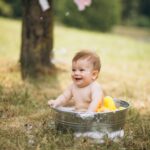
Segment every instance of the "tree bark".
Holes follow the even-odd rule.
[[[42,9],[40,5],[38,0],[23,0],[23,15],[22,32],[22,36],[21,51],[20,55],[21,71],[22,77],[23,79],[27,77],[36,77],[40,74],[42,73],[49,72],[49,70],[53,69],[52,61],[53,52],[52,54],[53,42],[53,19],[52,0],[48,0],[50,7],[47,11],[42,11]]]

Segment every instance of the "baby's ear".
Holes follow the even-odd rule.
[[[95,80],[98,76],[99,71],[97,70],[93,70],[92,79]]]

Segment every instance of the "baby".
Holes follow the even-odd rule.
[[[103,92],[101,87],[99,83],[96,82],[96,80],[100,71],[101,65],[100,59],[95,53],[87,51],[81,51],[77,53],[72,60],[72,71],[71,75],[73,82],[69,86],[64,92],[64,93],[59,96],[56,100],[50,100],[48,101],[48,105],[52,107],[66,106],[69,102],[71,100],[73,100],[75,108],[76,111],[80,111],[81,112],[85,111],[90,112],[96,112],[97,108],[100,103],[102,103],[103,97]]]

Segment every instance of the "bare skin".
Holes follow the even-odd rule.
[[[103,92],[101,87],[99,83],[96,82],[96,80],[98,76],[99,71],[93,69],[93,65],[86,59],[81,59],[72,63],[72,73],[71,75],[73,82],[64,92],[64,93],[59,96],[56,100],[50,100],[48,101],[48,105],[52,107],[57,107],[66,105],[70,100],[73,100],[74,102],[74,106],[77,111],[82,111],[95,112],[100,102],[101,104],[103,97]]]

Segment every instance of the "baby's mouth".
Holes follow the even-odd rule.
[[[82,79],[82,78],[73,78],[77,81],[83,80]]]

